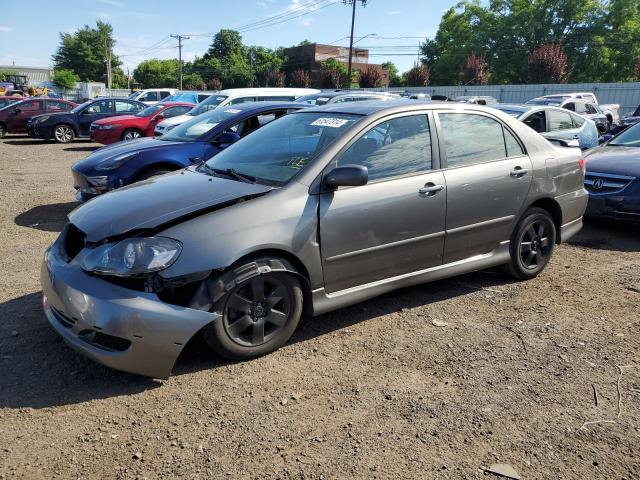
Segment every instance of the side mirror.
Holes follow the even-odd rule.
[[[368,184],[368,170],[366,167],[359,165],[345,165],[334,168],[326,175],[323,182],[325,186],[331,189],[336,189],[341,186],[360,186]]]
[[[213,143],[219,146],[227,146],[234,143],[240,139],[240,137],[237,133],[231,132],[224,132],[219,135],[214,139]]]

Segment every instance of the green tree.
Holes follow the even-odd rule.
[[[137,66],[133,73],[134,78],[146,88],[172,87],[176,87],[179,83],[178,79],[179,63],[177,59],[169,59],[165,60],[155,59],[150,59],[142,62]]]
[[[64,89],[73,89],[80,78],[71,70],[65,69],[59,69],[54,71],[52,78],[53,84],[58,87]]]
[[[60,44],[52,58],[54,65],[54,69],[64,69],[71,70],[77,74],[80,81],[100,81],[106,83],[107,75],[107,52],[111,51],[111,65],[114,76],[113,86],[120,86],[121,78],[125,76],[119,67],[122,63],[113,52],[114,41],[113,36],[113,29],[109,23],[98,21],[95,28],[86,25],[72,34],[68,33],[60,33]],[[124,82],[126,86],[126,76]]]
[[[205,59],[211,58],[215,58],[222,60],[229,58],[233,54],[237,54],[246,55],[246,48],[243,43],[241,35],[238,31],[227,29],[222,29],[215,35],[212,43],[204,56]]]
[[[4,69],[0,70],[0,81],[6,81],[7,76],[13,75],[17,75],[18,74],[17,70],[9,69]]]
[[[331,58],[320,62],[321,87],[333,89],[342,88],[350,88],[350,83],[354,83],[347,80],[348,72],[347,67],[344,63],[334,58]],[[357,75],[357,72],[353,72],[352,76]]]
[[[397,66],[392,62],[389,61],[381,64],[381,67],[389,72],[389,87],[398,87],[403,86],[402,82],[402,78],[399,73]]]
[[[248,53],[250,64],[254,73],[255,80],[259,86],[266,86],[268,75],[272,72],[279,72],[282,68],[284,62],[285,60],[283,48],[273,50],[263,47],[259,47],[253,46],[248,49]]]

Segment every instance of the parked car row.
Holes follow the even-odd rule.
[[[496,109],[474,104],[443,104],[401,100],[344,102],[315,106],[300,102],[254,102],[221,106],[191,119],[156,139],[140,138],[103,147],[73,167],[73,179],[81,195],[95,196],[70,214],[68,224],[44,256],[41,274],[44,310],[52,327],[77,351],[110,367],[153,377],[168,378],[179,354],[194,335],[201,335],[212,349],[224,357],[240,360],[267,354],[287,343],[303,315],[318,315],[398,288],[500,265],[516,278],[524,280],[539,275],[551,259],[555,245],[571,238],[581,227],[588,196],[583,186],[585,163],[580,149],[554,146],[520,120]],[[170,168],[185,167],[161,176],[157,160],[175,161]],[[137,183],[119,188],[119,181],[142,179]]]

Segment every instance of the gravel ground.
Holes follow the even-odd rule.
[[[65,346],[49,327],[42,312],[38,275],[42,252],[57,235],[74,205],[69,166],[96,146],[82,141],[66,147],[11,135],[0,142],[0,478],[284,478],[432,478],[436,479],[495,478],[481,469],[497,463],[508,463],[525,479],[640,479],[640,366],[638,354],[640,322],[640,229],[590,223],[571,244],[559,246],[549,268],[535,280],[520,284],[490,271],[403,290],[304,322],[291,342],[276,353],[245,363],[226,363],[212,355],[198,339],[189,344],[168,381],[157,381],[113,371],[82,358]]]

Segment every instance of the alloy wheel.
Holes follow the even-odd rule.
[[[123,139],[126,140],[130,140],[140,138],[141,136],[140,132],[139,132],[135,130],[130,130],[126,132]]]
[[[553,233],[551,227],[545,219],[536,219],[530,223],[528,227],[522,233],[518,247],[518,254],[521,262],[524,267],[531,270],[535,270],[540,266],[545,265],[549,259],[553,245],[550,236]]]
[[[286,325],[292,310],[293,299],[287,286],[280,279],[273,275],[259,275],[236,288],[229,296],[224,309],[224,326],[230,338],[237,344],[254,347],[266,343]]]
[[[65,125],[56,127],[54,132],[55,140],[61,143],[67,143],[71,141],[73,137],[73,132],[71,128]]]

